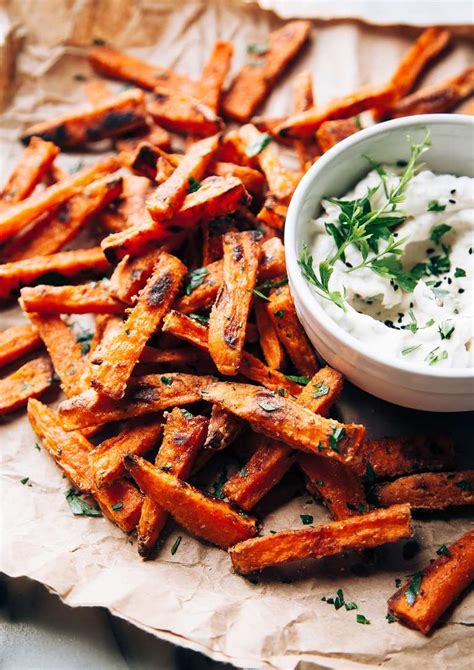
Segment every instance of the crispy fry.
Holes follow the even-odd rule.
[[[194,90],[195,84],[185,76],[168,69],[148,63],[107,46],[97,46],[90,50],[88,54],[89,61],[95,71],[106,76],[135,84],[145,89],[152,90],[159,84],[166,82],[168,86],[182,90]]]
[[[215,135],[193,144],[169,179],[158,187],[147,202],[147,209],[153,219],[158,222],[162,220],[171,218],[183,203],[186,196],[190,191],[190,185],[193,181],[199,181],[203,175],[212,157],[218,149],[221,137],[220,135]]]
[[[142,127],[145,123],[145,100],[143,92],[138,89],[131,89],[121,93],[115,97],[104,101],[95,107],[78,110],[49,121],[42,122],[28,128],[22,136],[22,141],[26,144],[34,135],[50,141],[62,148],[70,148],[80,146],[107,138],[119,136],[134,129]]]
[[[471,530],[446,548],[446,552],[429,565],[420,573],[415,574],[411,581],[404,584],[388,601],[389,610],[403,623],[411,628],[419,629],[423,634],[428,634],[440,617],[446,610],[474,580],[474,530]]]
[[[448,436],[439,434],[404,437],[385,438],[378,440],[369,440],[353,451],[349,450],[348,459],[351,468],[361,476],[368,475],[370,480],[373,476],[379,478],[388,478],[426,470],[444,470],[454,467],[455,453],[453,440]]]
[[[262,207],[257,216],[258,220],[267,224],[277,230],[283,230],[286,220],[288,210],[288,206],[282,203],[276,198],[272,194],[268,194]]]
[[[108,314],[120,314],[124,312],[125,306],[111,296],[109,288],[104,282],[92,282],[94,283],[66,286],[55,286],[41,285],[33,287],[26,287],[20,291],[23,306],[27,311],[55,314],[83,314],[87,313]]]
[[[214,43],[212,52],[210,58],[204,66],[197,88],[196,97],[204,104],[217,114],[219,110],[220,100],[225,79],[230,68],[233,51],[233,45],[229,42],[219,40]]]
[[[259,105],[266,99],[277,79],[301,49],[310,32],[310,23],[306,21],[292,21],[270,34],[268,40],[268,49],[262,49],[250,55],[251,61],[242,68],[234,79],[229,90],[223,98],[222,107],[225,115],[234,120],[242,123],[248,121]]]
[[[138,296],[139,291],[145,286],[146,282],[151,275],[161,253],[161,248],[151,248],[148,252],[143,255],[133,257],[127,256],[122,259],[116,267],[111,277],[110,288],[110,293],[121,301],[129,305],[134,303]]]
[[[143,217],[143,222],[124,231],[107,237],[102,243],[105,255],[114,263],[128,254],[135,255],[143,252],[148,248],[151,241],[159,241],[181,233],[197,225],[199,221],[208,220],[236,211],[242,204],[248,200],[248,196],[240,180],[230,177],[224,178],[215,176],[207,178],[201,182],[200,188],[196,191],[187,195],[181,208],[170,222],[155,222],[149,215]]]
[[[229,551],[234,569],[241,574],[247,574],[271,566],[309,558],[317,559],[351,550],[359,550],[371,548],[412,536],[410,509],[408,505],[397,505],[385,510],[378,510],[362,515],[324,525],[296,530],[281,531],[271,535],[257,538],[240,543],[232,547]]]
[[[391,482],[380,485],[375,488],[375,495],[379,505],[386,507],[397,503],[406,502],[414,509],[430,510],[439,509],[445,509],[452,506],[469,505],[474,505],[474,470],[446,473],[420,473],[401,478]]]
[[[247,156],[246,147],[237,129],[233,129],[225,134],[220,148],[217,155],[217,160],[254,168],[258,165],[254,157]]]
[[[40,256],[11,263],[0,264],[0,298],[7,299],[14,296],[22,286],[40,282],[57,281],[58,276],[62,279],[73,277],[79,278],[84,275],[105,273],[110,267],[100,247],[63,252],[45,256]]]
[[[439,84],[420,89],[408,96],[402,98],[392,106],[388,106],[383,114],[383,118],[399,118],[405,116],[421,114],[447,112],[451,110],[465,98],[474,93],[474,67],[470,67],[463,70],[458,76],[445,80]]]
[[[89,168],[83,170],[53,185],[41,192],[33,195],[0,213],[0,242],[6,240],[49,210],[59,206],[97,178],[116,170],[120,166],[117,158],[111,157]]]
[[[184,481],[189,475],[197,453],[202,447],[206,433],[208,421],[205,417],[200,416],[187,418],[180,409],[176,408],[167,417],[163,441],[155,461],[155,467],[159,470],[166,472],[171,472],[173,476]],[[147,557],[157,542],[160,533],[168,517],[168,513],[153,500],[146,495],[138,527],[138,552],[143,557]]]
[[[339,142],[360,130],[361,126],[357,118],[348,118],[350,119],[329,120],[322,123],[316,132],[316,139],[320,150],[323,154]]]
[[[112,421],[128,419],[133,417],[160,411],[171,407],[187,405],[201,400],[200,390],[211,382],[213,378],[209,376],[199,376],[176,373],[168,373],[164,375],[148,375],[132,378],[124,398],[116,401],[100,395],[93,389],[89,389],[77,396],[60,404],[59,411],[65,430],[73,430]]]
[[[9,328],[0,333],[0,366],[3,366],[19,358],[41,346],[42,340],[31,325],[18,325]]]
[[[207,435],[204,446],[207,449],[216,450],[220,450],[224,449],[232,443],[241,432],[243,426],[239,419],[232,414],[214,405],[212,408]]]
[[[96,359],[90,362],[93,364],[92,387],[112,398],[118,399],[123,397],[128,381],[146,343],[160,325],[163,318],[169,310],[179,290],[186,273],[186,267],[175,257],[163,252],[159,257],[152,274],[148,280],[145,288],[141,291],[135,306],[130,312],[120,331],[109,344],[100,361]]]
[[[306,111],[287,118],[277,130],[282,137],[303,138],[312,137],[322,123],[328,120],[348,118],[356,115],[365,110],[376,107],[389,106],[397,92],[392,82],[381,86],[369,86],[362,88],[347,96],[333,101],[322,111],[314,107]]]
[[[34,399],[28,402],[28,415],[33,429],[56,462],[77,489],[83,492],[91,494],[97,501],[103,513],[126,533],[132,532],[138,522],[142,505],[142,495],[131,483],[124,479],[116,481],[109,487],[98,490],[94,484],[88,458],[93,446],[80,432],[65,432],[56,413],[46,406]]]
[[[206,137],[219,132],[223,127],[222,121],[212,109],[193,96],[181,93],[161,84],[154,88],[154,99],[148,106],[148,110],[155,122],[167,129],[179,133],[191,134],[193,136]]]
[[[320,369],[302,390],[298,397],[298,403],[315,413],[323,416],[327,416],[332,405],[337,401],[342,391],[343,385],[343,378],[342,374],[327,366]]]
[[[238,232],[236,221],[233,217],[228,217],[224,216],[209,222],[204,222],[201,227],[202,228],[203,244],[202,259],[203,267],[207,266],[223,257],[223,239],[225,234],[229,232]]]
[[[268,314],[275,328],[282,343],[286,349],[290,358],[299,374],[310,376],[314,375],[319,368],[316,357],[307,337],[298,319],[288,285],[272,290],[269,300],[268,307]]]
[[[51,142],[47,142],[35,136],[31,140],[0,193],[0,208],[20,202],[31,194],[36,186],[47,173],[59,151],[57,146]]]
[[[202,538],[224,549],[228,548],[237,542],[253,537],[256,533],[256,520],[250,517],[242,517],[229,505],[221,500],[210,498],[193,487],[170,474],[158,469],[143,459],[136,456],[125,456],[125,465],[140,487],[145,493],[164,509],[170,513],[182,526]]]
[[[214,161],[209,164],[208,173],[223,177],[232,176],[240,180],[250,195],[257,197],[261,197],[264,184],[264,177],[258,170],[245,166],[238,165],[233,163],[218,161]]]
[[[100,217],[100,222],[105,229],[110,232],[119,232],[129,227],[134,221],[139,219],[145,207],[146,198],[152,193],[152,186],[149,180],[142,177],[131,174],[124,174],[122,178],[122,192],[120,197],[109,205],[106,210],[102,211]]]
[[[37,397],[51,385],[53,370],[48,357],[44,356],[32,360],[26,363],[10,375],[0,380],[0,415],[11,412],[27,404],[29,398],[33,398]]]
[[[37,222],[24,233],[12,239],[1,251],[1,257],[4,262],[12,262],[36,256],[42,256],[56,253],[78,234],[97,212],[106,206],[119,196],[122,190],[122,177],[105,177],[92,183],[80,193],[76,194],[50,215],[45,216]]]
[[[166,130],[154,122],[151,117],[147,117],[147,125],[144,131],[138,133],[134,132],[130,137],[126,136],[125,137],[117,138],[114,142],[115,147],[118,152],[134,152],[141,142],[145,142],[149,143],[153,146],[159,147],[163,149],[169,149],[171,144],[171,136]]]
[[[110,484],[127,473],[122,460],[127,453],[143,455],[155,447],[162,433],[162,418],[153,417],[145,422],[143,419],[131,421],[118,435],[104,441],[89,454],[89,463],[92,470],[95,483],[99,489]]]
[[[270,317],[266,306],[262,301],[256,300],[254,303],[254,309],[259,336],[259,343],[266,361],[269,367],[275,369],[280,370],[284,369],[286,361],[285,353],[280,341],[276,330]]]
[[[247,231],[240,233],[227,233],[224,237],[223,284],[217,296],[210,315],[208,335],[209,351],[219,371],[226,375],[235,375],[239,370],[241,362],[247,321],[251,305],[252,294],[256,281],[261,248],[253,231]]]
[[[348,453],[356,451],[365,437],[365,427],[357,424],[343,424],[314,414],[294,401],[261,387],[227,382],[216,382],[201,391],[202,398],[227,410],[248,421],[255,431],[281,441],[300,450],[323,455],[343,462],[347,461]]]
[[[171,154],[168,154],[159,147],[152,145],[150,142],[142,141],[137,146],[133,152],[130,163],[130,168],[136,173],[145,177],[150,180],[156,180],[160,184],[172,175],[176,166],[171,161]]]

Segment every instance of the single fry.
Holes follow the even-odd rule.
[[[232,547],[229,551],[234,569],[242,575],[269,567],[307,558],[317,559],[338,554],[350,550],[370,549],[388,543],[395,542],[413,535],[411,524],[410,509],[408,505],[397,505],[385,510],[377,510],[361,515],[324,525],[296,530],[281,531],[274,534],[245,541]]]
[[[250,517],[243,517],[224,501],[211,498],[172,475],[158,469],[143,459],[136,456],[126,456],[125,465],[144,493],[172,515],[175,520],[185,528],[202,538],[224,549],[244,540],[253,537],[256,533],[256,520]]]
[[[186,273],[186,267],[175,257],[163,252],[159,257],[154,270],[140,294],[136,304],[129,314],[120,331],[109,344],[100,361],[94,359],[93,364],[92,386],[100,392],[112,398],[118,399],[123,397],[128,381],[146,343],[159,327],[163,318],[169,310],[179,290]]]
[[[126,174],[122,175],[122,191],[120,197],[109,205],[100,215],[100,224],[109,232],[120,232],[132,225],[134,221],[139,219],[145,207],[146,198],[152,193],[152,186],[149,180],[133,174]]]
[[[224,237],[223,245],[224,249],[223,266],[223,284],[217,296],[210,315],[208,336],[209,352],[220,372],[226,375],[235,375],[239,370],[241,362],[247,322],[252,300],[252,292],[255,286],[261,249],[257,239],[258,234],[249,231],[240,233],[227,233]]]
[[[20,358],[26,354],[40,347],[42,342],[40,337],[31,325],[19,325],[8,328],[0,333],[0,367]]]
[[[95,483],[99,489],[110,484],[127,473],[122,461],[126,454],[143,455],[155,447],[162,433],[162,422],[161,418],[152,418],[148,421],[136,420],[130,422],[118,435],[104,441],[89,453],[89,463],[92,470]]]
[[[290,446],[306,452],[320,454],[343,462],[347,461],[350,450],[355,452],[365,437],[365,427],[357,424],[342,424],[334,420],[324,418],[299,405],[295,401],[261,387],[227,382],[216,382],[201,391],[202,398],[227,410],[248,421],[255,431],[284,442]]]
[[[119,300],[124,303],[130,305],[137,301],[139,291],[144,287],[148,279],[151,275],[161,253],[161,249],[152,247],[148,252],[143,255],[133,257],[125,256],[116,267],[111,277],[110,286],[110,293]]]
[[[27,144],[34,135],[63,148],[77,147],[104,139],[118,136],[145,125],[145,100],[143,92],[138,89],[130,89],[93,107],[75,111],[52,120],[39,123],[28,128],[22,136],[22,141]]]
[[[236,437],[241,433],[243,426],[239,419],[232,414],[220,408],[216,405],[213,405],[206,438],[204,446],[206,449],[217,450],[221,450],[227,448],[231,443],[235,441]]]
[[[260,198],[262,194],[265,181],[264,176],[256,169],[227,162],[218,161],[214,161],[209,164],[208,170],[209,174],[224,177],[233,176],[240,180],[251,196]]]
[[[53,369],[48,357],[44,356],[32,360],[26,363],[13,373],[6,377],[0,380],[0,415],[11,412],[27,404],[29,398],[34,398],[39,396],[51,385],[52,381]]]
[[[474,530],[471,530],[446,548],[446,552],[425,568],[422,572],[415,575],[410,582],[403,585],[388,601],[389,610],[403,623],[411,628],[419,629],[425,635],[429,633],[440,617],[447,609],[474,580]]]
[[[205,105],[217,114],[219,110],[220,100],[225,79],[230,68],[233,51],[233,47],[232,43],[220,40],[218,40],[214,43],[210,58],[204,66],[200,79],[197,85],[196,97]]]
[[[375,487],[375,495],[379,505],[385,507],[402,502],[410,504],[411,508],[425,510],[445,509],[453,506],[474,505],[474,470],[457,472],[425,473],[410,475]]]
[[[188,418],[180,409],[176,408],[168,415],[165,427],[163,442],[156,457],[155,467],[159,470],[172,473],[173,477],[183,480],[188,478],[197,453],[202,447],[205,438],[208,421],[205,417],[200,416]],[[168,517],[168,512],[161,507],[149,496],[145,496],[138,528],[138,552],[143,557],[147,557],[155,545]]]
[[[270,34],[268,40],[268,45],[260,49],[252,48],[249,44],[249,62],[242,68],[234,79],[230,88],[223,98],[222,107],[224,114],[231,119],[243,123],[248,121],[257,108],[267,97],[278,78],[302,48],[310,33],[310,23],[306,21],[292,21]]]
[[[349,119],[329,120],[322,123],[316,132],[316,139],[320,150],[323,154],[339,142],[360,130],[361,126],[357,118],[347,118]]]
[[[290,292],[289,287],[286,285],[272,290],[269,300],[268,307],[268,314],[277,332],[279,337],[298,373],[302,375],[313,376],[318,369],[318,365],[316,357],[307,337],[298,319]]]
[[[27,311],[54,314],[84,314],[88,313],[105,314],[122,314],[125,308],[124,304],[112,297],[108,285],[104,282],[93,282],[93,283],[65,286],[55,286],[43,285],[23,288],[20,293],[23,306]]]
[[[193,96],[181,93],[166,86],[159,84],[154,90],[153,100],[148,106],[148,110],[154,121],[168,130],[178,133],[189,134],[193,136],[204,137],[218,133],[223,127],[222,121],[211,108]]]
[[[0,208],[20,202],[31,194],[36,186],[47,173],[59,151],[58,147],[51,142],[47,142],[35,136],[31,140],[0,193]]]
[[[254,303],[254,309],[259,336],[259,342],[265,360],[270,368],[279,370],[283,370],[285,366],[286,360],[285,352],[279,339],[277,331],[270,317],[266,306],[262,301],[256,300]]]
[[[328,416],[329,411],[333,405],[338,399],[342,391],[343,385],[343,375],[329,366],[325,366],[319,370],[309,382],[304,387],[298,397],[298,403],[315,413],[324,416]]]
[[[129,482],[124,479],[118,480],[108,487],[99,490],[95,487],[89,462],[89,454],[94,446],[79,432],[65,432],[62,426],[57,414],[45,405],[35,400],[30,400],[28,404],[28,416],[33,429],[56,462],[77,489],[93,496],[99,505],[103,513],[107,517],[126,533],[131,532],[137,525],[141,510],[143,498],[139,491]]]
[[[0,299],[7,299],[16,295],[21,286],[58,279],[58,275],[63,279],[74,277],[79,278],[85,275],[106,273],[110,266],[100,247],[95,248],[67,251],[45,256],[40,256],[11,263],[0,264]]]
[[[59,408],[59,412],[65,430],[73,430],[112,421],[119,421],[146,414],[158,412],[167,408],[181,406],[201,401],[200,390],[211,382],[213,378],[209,376],[201,376],[177,373],[148,375],[132,378],[124,398],[116,401],[100,395],[93,389],[88,389],[77,396],[62,402]]]

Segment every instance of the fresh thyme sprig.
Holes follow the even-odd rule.
[[[379,275],[393,280],[404,291],[413,292],[419,277],[403,270],[399,257],[403,251],[401,247],[407,239],[396,240],[391,231],[405,220],[406,216],[398,207],[404,200],[406,188],[421,166],[417,162],[421,155],[431,147],[429,130],[421,143],[410,143],[411,154],[404,170],[395,186],[389,190],[386,174],[383,168],[372,160],[368,159],[371,165],[379,174],[386,198],[386,202],[376,210],[372,210],[371,199],[380,187],[369,188],[365,196],[351,201],[329,198],[329,202],[337,205],[340,209],[338,221],[325,224],[326,230],[333,238],[337,248],[336,252],[319,263],[316,270],[306,243],[302,248],[299,264],[304,278],[317,289],[318,295],[333,302],[344,311],[344,297],[340,291],[331,291],[329,284],[335,264],[338,260],[345,262],[345,251],[352,244],[361,252],[362,262],[355,267],[349,267],[347,273],[367,267]],[[379,239],[385,240],[386,244],[383,250],[379,251]],[[374,254],[369,258],[370,250]]]

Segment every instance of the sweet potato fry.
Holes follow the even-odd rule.
[[[440,617],[447,609],[474,580],[474,530],[471,530],[447,547],[443,545],[445,551],[434,561],[429,564],[422,572],[416,573],[410,581],[402,586],[388,601],[389,610],[403,623],[411,628],[419,629],[425,635],[429,633]]]
[[[58,207],[86,186],[103,175],[113,172],[119,167],[119,162],[116,157],[111,157],[91,167],[81,171],[18,203],[10,207],[5,211],[0,213],[0,242],[4,241],[53,208]]]
[[[474,505],[474,469],[469,471],[433,473],[423,473],[411,475],[375,487],[375,495],[379,505],[385,507],[402,502],[410,504],[411,508],[425,510],[445,509],[452,506],[469,505]]]
[[[283,230],[285,224],[288,211],[288,206],[282,203],[276,198],[272,194],[268,194],[262,207],[257,216],[258,220],[277,230]]]
[[[56,373],[60,380],[62,390],[68,398],[81,392],[84,387],[82,379],[85,369],[85,365],[81,349],[68,325],[58,316],[34,313],[27,313],[28,317],[42,339],[51,358]]]
[[[319,370],[309,382],[304,387],[298,397],[298,403],[315,413],[324,416],[328,416],[329,411],[332,406],[338,399],[342,391],[343,385],[343,378],[342,374],[326,365]]]
[[[307,337],[298,319],[288,285],[272,290],[269,300],[268,307],[268,314],[277,332],[280,339],[296,369],[302,375],[313,376],[318,369],[318,365],[316,357]]]
[[[187,418],[180,409],[176,408],[167,417],[163,441],[155,461],[155,467],[163,472],[171,472],[173,476],[184,481],[189,475],[197,453],[202,447],[206,433],[208,420],[202,416]],[[149,496],[145,496],[144,503],[138,527],[138,552],[143,557],[147,557],[157,542],[160,533],[168,517],[168,512],[161,507]]]
[[[50,215],[46,215],[32,226],[24,233],[14,238],[1,250],[2,262],[12,262],[36,256],[42,256],[55,253],[65,246],[70,240],[74,238],[96,213],[106,206],[119,196],[122,190],[122,178],[106,177],[92,183],[80,193],[75,195]]]
[[[13,373],[6,377],[0,380],[0,415],[11,412],[27,404],[29,398],[33,398],[37,397],[51,385],[52,381],[53,370],[48,357],[44,356],[32,360],[26,363]]]
[[[73,277],[79,278],[84,275],[105,273],[110,267],[100,247],[95,248],[67,251],[45,256],[40,256],[11,263],[0,264],[0,299],[7,299],[14,296],[22,286],[40,282],[57,281],[58,277],[62,279]]]
[[[57,286],[41,285],[33,287],[26,287],[20,291],[23,306],[28,311],[55,314],[83,314],[87,313],[108,314],[122,314],[125,308],[123,304],[112,297],[108,286],[103,282],[92,282],[94,283],[66,286]]]
[[[152,186],[149,180],[142,177],[131,174],[124,174],[122,177],[122,192],[120,197],[109,205],[100,215],[100,222],[105,229],[110,232],[120,232],[132,225],[134,221],[139,219],[145,207],[146,198],[152,193]]]
[[[176,373],[168,373],[164,375],[148,375],[132,378],[124,398],[116,401],[100,395],[93,389],[89,389],[74,398],[62,402],[59,408],[59,412],[65,429],[70,430],[96,425],[102,423],[127,419],[149,413],[157,412],[168,408],[186,405],[201,400],[200,390],[211,382],[213,378],[208,376],[199,376]]]
[[[312,74],[311,70],[305,70],[295,77],[293,83],[293,106],[292,111],[294,115],[308,110],[315,105],[313,91],[312,78]],[[307,143],[301,140],[295,140],[293,144],[300,163],[300,169],[302,173],[306,172],[308,165],[312,163],[314,158],[314,152],[311,153]]]
[[[163,318],[169,310],[174,301],[186,273],[186,267],[175,257],[163,252],[159,257],[154,270],[145,287],[140,293],[136,305],[130,312],[120,331],[109,344],[100,361],[94,358],[93,365],[92,386],[103,394],[116,399],[123,397],[128,381],[146,343],[160,325]]]
[[[137,299],[139,291],[145,286],[146,282],[151,275],[161,253],[161,248],[151,248],[148,252],[143,255],[133,257],[127,256],[122,259],[116,267],[111,277],[110,288],[110,293],[124,303],[129,305],[134,303]]]
[[[97,46],[90,50],[88,54],[89,61],[96,72],[109,77],[131,83],[151,91],[159,84],[166,83],[169,87],[185,91],[194,90],[195,84],[185,76],[168,69],[148,63],[107,46]]]
[[[220,100],[225,79],[230,68],[233,51],[233,45],[229,42],[219,40],[214,43],[212,52],[202,71],[201,77],[197,85],[196,97],[204,104],[217,114],[219,110]]]
[[[137,524],[140,516],[143,498],[139,491],[128,481],[124,479],[115,481],[111,486],[98,490],[94,484],[88,458],[93,446],[80,432],[65,432],[56,413],[45,405],[35,400],[30,400],[28,404],[28,416],[33,429],[56,462],[77,489],[81,491],[92,495],[98,503],[103,513],[120,528],[127,533],[131,532]]]
[[[362,515],[324,525],[296,530],[281,531],[274,534],[245,541],[233,546],[229,551],[234,569],[243,575],[269,567],[307,558],[317,559],[351,550],[359,550],[372,548],[412,536],[410,509],[408,505],[397,505],[385,510],[378,510]]]
[[[149,215],[144,217],[140,224],[132,226],[123,232],[111,235],[102,242],[104,252],[111,262],[115,262],[128,254],[135,255],[142,253],[148,248],[151,241],[162,241],[196,226],[201,220],[209,220],[225,214],[235,212],[243,203],[247,203],[248,196],[240,180],[230,177],[224,178],[215,176],[202,180],[200,188],[196,191],[187,195],[181,208],[174,216],[170,222],[155,222]]]
[[[98,488],[103,488],[127,473],[122,460],[127,453],[143,455],[155,447],[162,433],[162,418],[153,418],[146,421],[141,420],[132,420],[119,434],[104,441],[89,453],[89,463],[92,470],[95,483]]]
[[[193,96],[181,93],[161,84],[154,88],[153,100],[148,106],[148,111],[156,123],[168,130],[178,133],[189,134],[193,136],[204,137],[218,133],[223,127],[222,121],[212,109]]]
[[[227,410],[248,421],[255,431],[281,441],[300,450],[323,455],[343,462],[347,460],[349,451],[355,452],[365,436],[365,427],[357,424],[343,424],[314,414],[294,401],[261,387],[227,382],[216,382],[201,391],[202,398]]]
[[[181,207],[187,194],[192,192],[191,184],[201,179],[212,157],[216,152],[219,146],[221,136],[218,134],[195,143],[191,147],[171,176],[162,184],[158,187],[147,202],[147,209],[153,219],[158,222],[172,217],[177,209]]]
[[[217,160],[254,168],[258,167],[255,157],[248,156],[246,152],[246,147],[237,129],[233,129],[225,134],[220,148],[217,155]]]
[[[92,338],[90,342],[88,356],[92,357],[100,345],[103,338],[107,336],[107,333],[113,324],[118,324],[122,321],[120,317],[106,314],[98,314],[95,318],[95,330]]]
[[[389,478],[426,470],[435,471],[453,468],[455,460],[455,453],[453,440],[447,435],[437,434],[403,437],[385,438],[378,440],[368,440],[353,451],[349,448],[348,459],[351,468],[361,476],[367,475],[370,480],[374,478]]]
[[[312,137],[322,123],[328,120],[352,117],[370,108],[390,105],[396,94],[395,86],[391,82],[381,86],[369,86],[362,88],[347,96],[330,102],[326,108],[321,111],[314,107],[306,111],[287,118],[277,130],[282,137],[303,138]]]
[[[292,21],[270,34],[268,40],[268,45],[250,45],[248,49],[251,60],[242,68],[233,81],[229,90],[223,98],[222,107],[224,114],[231,119],[242,123],[248,121],[259,105],[266,99],[277,79],[301,49],[310,32],[310,23],[306,21]]]
[[[224,449],[232,443],[240,433],[243,426],[239,419],[232,414],[215,405],[212,407],[207,434],[204,446],[207,449],[216,450],[220,450]]]
[[[52,164],[59,151],[57,146],[51,142],[47,142],[34,136],[31,140],[0,193],[0,209],[7,205],[11,205],[19,202],[30,195],[36,186],[47,172]]]
[[[31,325],[19,325],[10,327],[0,333],[0,366],[3,366],[11,362],[40,347],[42,342],[40,337]]]
[[[147,346],[144,349],[140,358],[140,362],[148,367],[151,365],[165,366],[168,370],[179,370],[187,372],[196,372],[205,369],[208,371],[211,369],[215,370],[210,358],[205,352],[201,351],[194,347],[181,347],[174,349],[157,349]],[[136,374],[136,369],[133,373]]]
[[[137,146],[133,152],[130,161],[130,169],[136,173],[145,177],[150,180],[156,180],[160,184],[172,175],[176,166],[171,161],[171,154],[168,154],[159,147],[152,145],[150,142],[142,141]],[[157,165],[160,160],[160,167]]]
[[[204,267],[209,265],[215,261],[220,260],[223,256],[223,239],[225,234],[229,232],[233,233],[238,232],[237,223],[234,217],[225,216],[208,222],[203,222],[202,227],[203,246],[202,253],[202,266]]]
[[[223,177],[232,176],[240,180],[249,194],[258,198],[261,197],[265,181],[263,175],[257,170],[249,167],[221,161],[214,161],[209,164],[208,173]]]
[[[175,520],[188,530],[225,550],[237,542],[253,537],[256,533],[256,520],[250,517],[243,517],[224,501],[211,498],[188,484],[165,472],[158,469],[143,459],[136,456],[125,456],[125,465],[144,493],[172,515]]]
[[[278,334],[268,313],[267,306],[261,301],[256,300],[254,303],[254,309],[259,336],[259,343],[264,357],[269,367],[275,369],[280,370],[284,369],[286,361],[285,353],[278,337]]]
[[[130,89],[93,107],[75,111],[52,120],[39,123],[28,128],[22,136],[22,140],[25,144],[34,136],[53,142],[61,148],[70,148],[80,146],[107,138],[115,137],[134,129],[142,127],[145,123],[145,100],[143,92],[138,89]]]
[[[333,120],[329,120],[322,123],[316,132],[316,139],[320,150],[323,154],[339,142],[357,132],[361,129],[361,125],[356,116],[356,118]]]
[[[171,144],[171,136],[166,130],[154,122],[151,117],[147,117],[147,124],[144,130],[137,133],[135,132],[130,136],[126,136],[115,139],[114,143],[115,147],[118,152],[134,152],[141,142],[145,142],[163,149],[169,149]]]
[[[246,326],[251,305],[252,293],[256,282],[261,248],[257,239],[258,235],[251,231],[239,233],[227,233],[224,237],[223,284],[217,296],[210,315],[208,335],[209,351],[219,371],[226,375],[234,375],[238,373],[241,361],[245,337]]]
[[[451,110],[465,98],[474,93],[474,67],[469,67],[455,77],[445,80],[439,84],[420,89],[396,102],[393,106],[388,106],[383,115],[383,119],[392,118],[399,118],[405,116],[421,114],[447,112]]]

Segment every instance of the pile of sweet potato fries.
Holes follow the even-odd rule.
[[[11,365],[27,355],[28,361],[0,381],[0,414],[25,406],[33,429],[78,493],[93,498],[105,515],[126,533],[137,532],[140,556],[151,557],[168,516],[195,535],[228,551],[235,571],[244,574],[308,557],[320,558],[351,550],[372,548],[412,536],[411,510],[437,510],[474,503],[474,471],[454,472],[454,448],[450,438],[422,436],[365,441],[365,427],[327,418],[344,385],[341,373],[328,367],[318,368],[318,360],[298,320],[287,283],[282,235],[288,204],[302,175],[325,150],[362,127],[358,114],[371,111],[374,121],[412,114],[451,110],[474,91],[474,68],[433,87],[412,91],[421,72],[449,45],[450,33],[435,27],[423,32],[387,83],[355,92],[320,109],[314,102],[311,72],[302,72],[293,79],[293,106],[287,118],[253,117],[285,69],[303,47],[310,34],[310,23],[296,20],[269,35],[267,43],[248,45],[248,60],[224,91],[232,59],[232,43],[217,41],[198,81],[100,45],[89,50],[88,59],[95,73],[134,85],[115,95],[103,78],[89,79],[85,86],[89,106],[26,129],[22,138],[27,147],[0,194],[0,297],[5,304],[17,297],[27,322],[0,333],[0,365]],[[427,633],[452,601],[467,587],[474,575],[474,531],[457,540],[389,600],[389,609],[400,621]],[[252,510],[292,467],[299,469],[312,496],[326,507],[330,522],[262,535]],[[188,481],[225,448],[242,462],[213,498]],[[56,164],[60,150],[81,149],[110,138],[116,153],[70,175]],[[67,317],[73,314],[95,314],[95,333],[78,341]],[[57,413],[36,398],[58,381],[65,396]],[[100,240],[100,247],[63,250],[88,226]],[[289,170],[281,160],[280,143],[296,154],[300,170]],[[29,353],[46,349],[35,359]],[[173,150],[180,139],[184,150]]]

